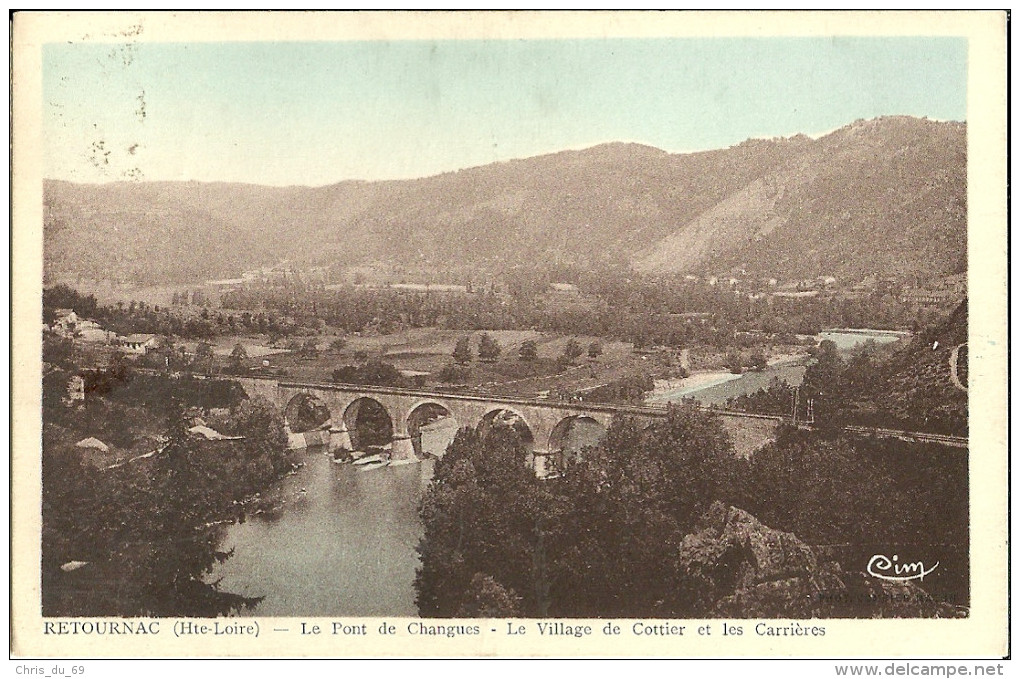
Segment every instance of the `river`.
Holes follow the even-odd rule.
[[[826,340],[833,341],[840,350],[847,351],[872,339],[876,344],[884,344],[897,341],[901,339],[908,339],[910,335],[906,333],[879,330],[857,329],[848,329],[844,331],[834,330],[824,331],[817,336],[819,342]]]
[[[310,616],[335,617],[366,617],[417,616],[413,583],[419,562],[416,550],[424,530],[417,510],[434,468],[431,458],[419,463],[370,469],[352,464],[336,464],[322,447],[292,451],[295,461],[304,464],[296,473],[281,480],[267,497],[282,504],[272,512],[248,517],[245,522],[227,525],[220,549],[234,551],[231,557],[214,569],[207,581],[219,580],[222,591],[265,599],[244,614],[275,617]],[[580,419],[563,432],[562,444],[569,452],[597,442],[604,432],[600,425]],[[444,451],[454,432],[438,429],[434,432]]]
[[[658,390],[646,400],[650,403],[661,403],[690,398],[704,405],[722,406],[730,398],[753,393],[767,386],[774,377],[798,387],[802,382],[809,358],[805,355],[776,362],[759,371],[749,371],[739,375],[726,372],[700,373],[678,385]],[[878,331],[851,329],[845,332],[825,331],[814,337],[817,342],[828,340],[833,341],[839,350],[845,352],[870,340],[883,344],[903,339],[902,335]]]
[[[418,560],[416,549],[423,532],[417,509],[432,472],[432,462],[367,470],[348,464],[334,464],[322,448],[292,451],[296,461],[305,463],[296,474],[282,479],[276,491],[285,504],[274,513],[254,516],[228,527],[221,548],[235,552],[211,574],[210,581],[221,578],[221,590],[265,599],[245,614],[264,616],[417,616],[413,583]]]

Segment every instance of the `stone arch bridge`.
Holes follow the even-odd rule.
[[[447,393],[410,389],[341,384],[299,383],[267,378],[233,378],[252,396],[261,396],[278,406],[286,417],[295,403],[311,401],[328,410],[329,416],[316,430],[329,434],[311,438],[316,443],[327,443],[348,450],[359,450],[359,411],[369,402],[377,411],[380,406],[393,425],[390,446],[391,460],[411,459],[422,455],[422,440],[429,436],[430,427],[438,421],[447,423],[449,440],[457,428],[501,421],[515,427],[534,451],[533,466],[538,473],[545,469],[548,456],[560,454],[573,431],[583,425],[590,431],[599,430],[604,433],[614,415],[627,415],[652,419],[666,417],[666,409],[661,407],[552,401],[505,396]],[[746,456],[774,438],[776,427],[783,418],[714,410],[731,436],[737,454]]]

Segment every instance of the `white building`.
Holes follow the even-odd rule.
[[[122,338],[121,342],[126,353],[144,354],[150,349],[156,348],[157,344],[157,339],[155,335],[151,334],[132,334]]]

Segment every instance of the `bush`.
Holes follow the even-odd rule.
[[[743,366],[739,353],[732,351],[728,353],[724,363],[724,367],[734,374],[741,374],[743,371]]]
[[[332,373],[331,378],[333,382],[352,384],[383,386],[406,386],[406,379],[393,364],[375,360],[361,366],[347,365],[335,369]]]
[[[519,351],[519,358],[523,361],[534,361],[537,357],[537,343],[533,340],[525,340],[521,345]]]
[[[636,375],[622,378],[596,388],[586,393],[586,400],[596,402],[634,404],[643,403],[646,393],[654,388],[654,380],[648,375]]]
[[[445,383],[464,383],[469,380],[471,373],[470,368],[453,364],[448,364],[441,369],[438,376],[440,380]]]
[[[582,355],[583,351],[581,345],[575,338],[570,338],[566,344],[563,351],[563,357],[568,361],[566,362],[571,363],[577,358]]]

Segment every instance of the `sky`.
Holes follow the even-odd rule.
[[[402,179],[614,141],[639,142],[675,153],[729,147],[750,138],[821,134],[863,118],[899,114],[958,121],[966,120],[967,44],[964,38],[841,38],[504,40],[227,43],[48,44],[43,47],[43,107],[45,176],[75,181],[160,180],[234,181],[278,185],[323,185],[349,179]]]

